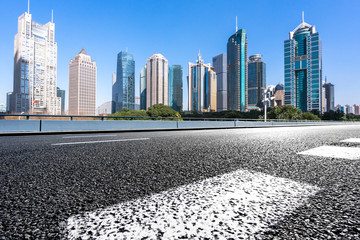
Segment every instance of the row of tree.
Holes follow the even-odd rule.
[[[246,112],[233,111],[211,112],[205,112],[201,113],[195,112],[187,113],[189,112],[182,112],[181,114],[170,107],[162,104],[156,104],[150,107],[149,107],[147,111],[143,110],[133,110],[123,109],[109,116],[134,117],[141,117],[146,120],[151,119],[148,117],[164,117],[181,119],[182,117],[187,118],[223,118],[246,119],[264,119],[264,111],[253,110]],[[315,121],[324,120],[349,121],[360,121],[360,116],[352,114],[345,114],[340,110],[326,112],[323,114],[316,110],[309,112],[302,112],[301,110],[289,105],[270,107],[267,111],[267,119],[296,120],[311,120]],[[129,118],[120,118],[124,120]]]

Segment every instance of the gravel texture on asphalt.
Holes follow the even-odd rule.
[[[254,173],[259,172],[276,177],[285,178],[298,183],[311,185],[320,189],[317,193],[309,197],[307,201],[292,211],[287,212],[277,223],[272,223],[265,232],[260,231],[254,234],[254,239],[360,239],[360,161],[301,155],[296,153],[322,146],[360,147],[357,143],[340,142],[341,140],[360,137],[360,126],[330,126],[328,127],[311,127],[221,130],[169,132],[124,133],[106,137],[94,137],[94,140],[151,138],[145,141],[115,142],[92,144],[52,146],[51,144],[74,141],[78,142],[82,139],[64,139],[62,135],[0,137],[0,239],[59,239],[68,237],[66,221],[71,217],[139,199],[210,178],[240,170],[248,170]]]

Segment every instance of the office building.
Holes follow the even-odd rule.
[[[133,110],[140,110],[140,96],[135,96],[135,109]]]
[[[241,112],[247,111],[248,107],[247,98],[248,78],[247,55],[248,49],[248,44],[246,30],[244,29],[237,30],[236,26],[236,32],[228,39],[227,46],[227,80],[228,106],[228,110],[243,111]]]
[[[96,115],[96,91],[97,69],[95,61],[92,61],[91,57],[86,53],[83,47],[79,54],[76,55],[74,60],[71,60],[69,66],[69,115]]]
[[[13,93],[12,92],[8,92],[6,96],[6,112],[10,113],[11,112],[10,107],[10,105],[11,97]]]
[[[254,109],[259,109],[263,108],[264,92],[264,91],[266,87],[266,65],[262,60],[262,56],[261,54],[257,54],[249,57],[248,68],[248,108],[249,110]]]
[[[10,100],[10,111],[14,113],[52,114],[60,114],[60,100],[57,96],[56,86],[57,82],[57,44],[55,41],[55,25],[52,21],[43,25],[32,20],[32,15],[27,11],[18,18],[18,32],[15,36],[14,45],[14,72],[13,93]]]
[[[217,112],[217,89],[216,74],[213,68],[210,64],[204,64],[204,62],[201,58],[201,54],[199,52],[196,63],[189,63],[188,90],[188,104],[189,102],[188,110],[198,112]]]
[[[65,90],[61,90],[58,86],[57,88],[57,98],[58,96],[61,100],[60,99],[61,105],[61,113],[62,115],[65,114]]]
[[[305,22],[303,16],[302,23],[289,33],[289,39],[284,41],[284,60],[285,94],[285,105],[292,105],[300,109],[304,112],[314,110],[322,111],[322,62],[321,43],[319,34],[315,29],[315,27]]]
[[[325,82],[325,84],[323,86],[325,90],[325,112],[327,112],[331,110],[335,110],[335,104],[334,85],[330,83]]]
[[[216,56],[212,58],[214,71],[216,72],[217,86],[217,111],[219,112],[228,110],[227,109],[227,100],[228,102],[227,95],[227,55],[224,53]]]
[[[354,104],[353,106],[354,110],[354,114],[356,115],[360,115],[360,105],[358,105]]]
[[[284,85],[279,83],[279,84],[276,85],[274,90],[275,90],[273,94],[273,99],[271,100],[272,104],[272,106],[282,106],[284,105],[284,101],[285,95]]]
[[[146,87],[147,83],[146,76],[147,73],[146,64],[142,69],[140,73],[140,110],[146,110]]]
[[[179,65],[172,65],[169,69],[169,106],[173,108],[174,110],[179,112],[182,110],[183,94],[183,70],[181,66]]]
[[[106,116],[112,113],[112,101],[110,101],[103,103],[103,104],[98,107],[97,107],[96,111],[96,115],[101,115]]]
[[[0,113],[5,113],[6,111],[6,104],[2,103],[0,103]]]
[[[135,62],[132,54],[127,52],[120,52],[117,57],[117,66],[116,81],[112,89],[113,113],[119,111],[124,108],[132,110],[136,109],[135,108]]]
[[[160,104],[169,105],[169,75],[168,73],[169,69],[168,65],[168,61],[163,55],[159,54],[154,54],[147,60],[146,73],[146,110],[151,106],[155,104]]]

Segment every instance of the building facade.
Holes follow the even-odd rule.
[[[257,54],[249,57],[248,68],[248,108],[249,110],[254,109],[259,109],[263,108],[264,104],[263,105],[264,95],[264,91],[266,87],[266,65],[262,60],[262,56],[261,54]]]
[[[57,83],[57,44],[55,41],[55,25],[52,21],[43,25],[32,20],[32,16],[28,11],[18,18],[18,32],[15,36],[14,45],[14,78],[13,93],[10,100],[10,111],[16,113],[53,114],[60,114],[60,101],[57,97],[56,85]]]
[[[168,61],[163,55],[159,54],[153,54],[147,61],[146,72],[147,70],[146,77],[146,110],[151,106],[155,104],[160,104],[169,105],[169,72]]]
[[[334,85],[330,83],[325,83],[323,86],[325,90],[325,112],[327,112],[331,110],[335,110],[335,104]]]
[[[146,75],[147,73],[146,64],[142,69],[140,73],[140,110],[146,110],[146,92],[147,80]]]
[[[119,111],[124,108],[134,110],[135,108],[135,62],[132,54],[127,52],[120,52],[117,57],[117,66],[116,81],[113,85],[112,92],[112,97],[113,105],[112,109],[113,113]]]
[[[103,103],[103,104],[98,107],[97,107],[96,111],[96,115],[101,115],[106,116],[112,113],[112,101],[110,101]]]
[[[90,56],[85,52],[84,47],[80,53],[76,55],[74,60],[71,60],[69,66],[69,115],[96,115],[96,89],[97,69],[95,61],[92,61]]]
[[[306,111],[317,110],[322,113],[322,62],[321,43],[319,33],[315,31],[315,27],[307,23],[303,19],[302,23],[291,32],[289,34],[289,39],[284,41],[284,67],[285,89],[285,104],[294,106],[300,109],[304,112]]]
[[[10,113],[11,111],[10,105],[11,99],[11,97],[13,93],[12,92],[8,92],[6,96],[7,96],[6,101],[6,112]]]
[[[217,111],[219,112],[228,110],[227,109],[227,103],[228,99],[227,92],[227,55],[224,53],[216,56],[212,58],[214,70],[216,72],[217,84]]]
[[[61,105],[60,103],[61,109],[61,113],[62,115],[65,114],[65,90],[61,90],[58,86],[57,88],[57,98],[58,96],[61,100],[60,99]]]
[[[248,78],[247,56],[248,52],[247,48],[248,48],[247,34],[245,29],[240,29],[235,32],[228,40],[227,47],[227,78],[228,106],[228,110],[243,111],[241,112],[247,111],[248,107],[247,99]]]
[[[189,63],[188,90],[188,104],[189,102],[188,110],[198,112],[217,112],[217,87],[216,74],[213,68],[210,64],[204,64],[204,62],[201,58],[201,54],[199,52],[196,63]]]
[[[179,112],[182,110],[183,96],[183,70],[181,66],[179,65],[172,65],[169,69],[169,106],[173,108],[174,110]]]

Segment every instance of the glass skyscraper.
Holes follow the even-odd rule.
[[[223,53],[214,57],[213,58],[213,63],[214,71],[216,72],[217,84],[217,111],[226,111],[227,109],[227,55]]]
[[[135,62],[132,54],[127,52],[121,52],[117,55],[117,66],[116,81],[113,85],[112,90],[112,113],[116,112],[124,108],[134,110],[135,108]]]
[[[247,37],[245,29],[240,29],[235,32],[228,40],[227,47],[227,78],[228,106],[228,110],[247,111],[248,106],[247,99],[247,82],[248,77],[247,56],[247,48],[248,44]]]
[[[249,57],[248,68],[248,107],[251,111],[251,109],[263,108],[264,91],[266,87],[266,64],[261,60],[262,56],[261,54],[257,54]]]
[[[60,97],[61,99],[61,114],[63,115],[65,112],[65,90],[61,90],[58,86],[57,88],[57,97]]]
[[[32,20],[32,15],[28,12],[26,12],[18,18],[18,32],[15,36],[14,45],[14,78],[13,93],[10,98],[10,111],[14,113],[19,113],[23,112],[27,113],[54,114],[60,114],[60,98],[57,97],[56,87],[57,81],[57,44],[55,41],[55,25],[52,21],[43,25]]]
[[[142,110],[146,110],[146,93],[147,79],[146,77],[147,73],[146,64],[142,69],[140,75],[140,109]]]
[[[179,65],[172,65],[169,69],[169,106],[173,108],[174,110],[178,112],[182,110],[182,106],[183,98],[182,99],[183,91],[183,70],[181,66]]]
[[[325,88],[325,112],[329,112],[331,110],[335,110],[334,91],[334,85],[330,83],[324,82],[326,83],[322,86]]]
[[[321,43],[319,33],[315,31],[315,27],[307,23],[303,19],[301,24],[289,33],[289,39],[284,41],[284,68],[285,90],[285,105],[292,105],[305,112],[306,111],[317,110],[322,113],[322,64]]]
[[[199,52],[198,59],[195,64],[189,62],[189,72],[188,81],[189,93],[188,95],[189,111],[202,112],[217,112],[217,87],[216,74],[210,64],[205,64],[201,57]]]

